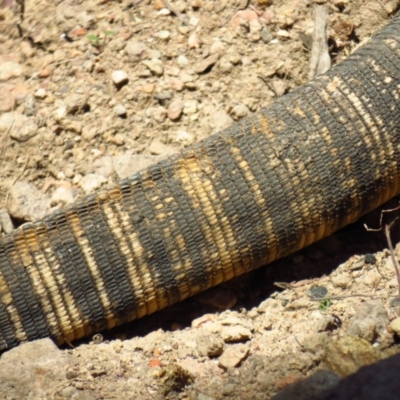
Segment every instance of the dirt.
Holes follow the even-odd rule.
[[[4,0],[0,13],[0,90],[4,95],[0,96],[0,218],[3,234],[24,222],[44,214],[102,186],[108,186],[161,157],[165,157],[230,125],[234,121],[259,110],[307,81],[314,6],[325,5],[329,10],[329,48],[333,65],[342,60],[390,19],[398,6],[396,1],[301,0],[215,1],[207,0],[171,1],[175,13],[168,10],[162,0],[124,1],[90,0],[86,1]],[[47,340],[27,344],[4,354],[0,360],[0,392],[3,398],[70,399],[268,399],[293,382],[322,370],[331,371],[321,389],[326,389],[362,366],[399,352],[398,285],[384,233],[365,231],[363,224],[378,227],[380,212],[373,213],[357,223],[300,252],[153,315],[59,350]],[[394,226],[391,231],[396,256],[400,256],[399,229]],[[384,207],[396,207],[398,201]]]

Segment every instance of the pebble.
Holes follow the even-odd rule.
[[[158,76],[162,76],[164,70],[162,61],[159,59],[155,58],[147,61],[143,61],[143,63],[154,75]]]
[[[349,336],[358,337],[363,339],[373,344],[380,336],[384,336],[387,331],[387,327],[389,324],[388,314],[380,300],[371,300],[364,303],[360,303],[358,307],[355,310],[355,314],[350,320],[347,327],[346,332]]]
[[[107,182],[107,180],[104,176],[94,173],[85,175],[81,180],[80,179],[79,185],[84,191],[87,194],[94,192],[96,189],[100,188],[103,184]]]
[[[46,89],[42,88],[40,88],[34,93],[36,94],[34,94],[36,98],[40,99],[44,99],[47,95],[47,93]]]
[[[268,43],[273,39],[273,35],[271,31],[266,27],[263,27],[260,33],[261,38],[264,43]]]
[[[21,221],[33,221],[42,218],[51,212],[50,203],[50,198],[45,194],[38,190],[33,184],[23,181],[17,181],[12,187],[9,192],[8,205],[8,212],[12,217]]]
[[[183,55],[179,55],[177,58],[177,63],[181,68],[186,67],[189,63],[189,61],[187,57]]]
[[[196,113],[198,110],[198,102],[195,100],[186,100],[183,106],[183,113],[186,115],[190,115]]]
[[[192,144],[194,142],[194,138],[193,135],[184,130],[178,130],[178,131],[175,137],[175,141],[176,141],[179,143],[186,145]]]
[[[180,92],[184,89],[185,85],[183,81],[179,79],[175,78],[171,78],[169,81],[169,82],[171,89],[176,90],[174,91]]]
[[[54,190],[54,191],[51,198],[51,204],[55,204],[63,206],[72,203],[77,198],[74,194],[74,190],[70,188],[63,187],[59,187]]]
[[[128,83],[128,81],[129,81],[127,72],[123,70],[114,70],[111,74],[111,78],[113,82],[117,88],[120,88]]]
[[[390,327],[400,338],[400,317],[398,317],[394,319],[390,322]]]
[[[250,330],[240,325],[236,325],[234,326],[223,326],[220,332],[220,335],[224,342],[240,342],[249,340],[252,336],[252,334]]]
[[[352,285],[352,280],[349,274],[345,273],[339,273],[331,276],[330,280],[333,286],[334,287],[342,289],[346,289]]]
[[[217,357],[221,355],[224,349],[224,344],[223,340],[219,337],[214,335],[206,334],[199,334],[196,339],[197,348],[200,358],[205,356],[210,357]]]
[[[3,62],[0,62],[0,81],[7,81],[11,79],[12,78],[19,77],[24,73],[24,69],[22,65],[16,62],[12,61],[7,61]]]
[[[167,40],[169,39],[171,35],[170,31],[166,30],[161,30],[163,31],[160,31],[155,35],[159,38],[163,40]]]
[[[201,43],[199,36],[195,33],[192,33],[188,38],[188,45],[190,49],[197,49],[200,47]]]
[[[121,104],[116,104],[118,105],[114,106],[114,111],[116,115],[122,118],[125,118],[127,114],[127,112],[125,106]]]
[[[233,119],[238,120],[242,118],[247,116],[249,113],[250,112],[247,106],[243,104],[239,104],[235,106],[234,106],[230,113],[233,118]]]
[[[242,10],[237,12],[232,18],[230,22],[234,28],[237,28],[251,21],[259,19],[258,18],[258,16],[256,12],[251,10],[252,9],[245,9],[247,10]]]
[[[79,113],[81,113],[87,111],[89,107],[88,100],[88,95],[85,93],[72,93],[74,94],[67,95],[64,100],[64,102],[67,108],[67,114],[73,115]]]
[[[231,72],[234,67],[232,63],[229,61],[223,59],[223,60],[220,61],[219,66],[219,70],[224,73],[228,73]]]
[[[27,139],[29,139],[29,136],[32,137],[36,134],[38,127],[33,125],[34,123],[33,119],[23,114],[15,112],[9,112],[3,113],[0,117],[0,132],[10,132],[10,136],[19,141],[24,141],[23,139],[28,135]],[[25,128],[23,127],[26,125],[30,125]]]
[[[14,109],[16,102],[16,97],[14,93],[13,92],[14,86],[9,84],[1,83],[0,84],[0,93],[2,93],[2,96],[0,96],[0,113],[2,113],[10,111]]]
[[[11,233],[14,229],[14,227],[11,219],[9,214],[5,208],[0,208],[0,232],[2,231],[7,234],[7,233]]]
[[[168,112],[167,110],[168,116],[168,118],[174,121],[178,120],[181,116],[183,111],[184,104],[183,101],[179,100],[173,100],[168,107]]]
[[[149,50],[150,50],[144,43],[134,40],[129,40],[125,47],[125,52],[129,57],[131,62],[138,62],[147,59],[149,55]]]
[[[195,68],[194,66],[194,71],[198,74],[202,74],[207,72],[215,65],[218,60],[220,56],[219,54],[213,54],[196,64]]]
[[[218,361],[218,365],[224,369],[234,368],[238,366],[247,356],[249,354],[249,350],[247,346],[243,344],[236,344],[230,346],[226,348],[220,357]]]
[[[158,107],[152,107],[147,110],[155,120],[160,123],[165,121],[168,115],[167,109],[164,107],[160,106]]]
[[[214,129],[216,131],[220,131],[224,129],[229,127],[234,122],[232,118],[225,111],[221,110],[217,111],[212,114],[209,120],[210,127]]]
[[[100,130],[98,126],[94,125],[86,125],[82,127],[82,132],[81,134],[84,139],[88,141],[90,141],[100,134]]]
[[[17,126],[15,129],[11,129],[10,133],[10,137],[15,140],[19,142],[25,142],[32,138],[38,134],[38,129],[39,129],[33,118],[29,117],[24,124],[20,125],[17,129]]]

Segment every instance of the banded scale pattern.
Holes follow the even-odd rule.
[[[60,344],[139,318],[306,246],[351,222],[400,193],[400,16],[396,18],[367,44],[327,74],[279,100],[263,111],[202,142],[123,181],[113,189],[92,195],[35,223],[27,224],[0,240],[0,350],[11,348],[21,342],[49,336]]]

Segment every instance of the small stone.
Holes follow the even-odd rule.
[[[159,59],[152,59],[148,61],[144,61],[143,63],[154,75],[158,76],[162,76],[164,70],[162,61]]]
[[[219,64],[219,68],[221,72],[226,73],[227,73],[231,72],[234,67],[232,63],[228,61],[224,60],[221,60]]]
[[[114,111],[116,115],[122,118],[125,118],[127,113],[126,108],[121,104],[116,104],[118,105],[114,106]]]
[[[59,122],[63,121],[66,117],[68,113],[67,108],[68,107],[64,104],[56,109],[52,114],[54,118],[57,122]]]
[[[86,125],[84,126],[83,126],[81,135],[85,140],[90,141],[100,134],[100,130],[98,126],[92,125]]]
[[[220,131],[224,129],[229,127],[233,123],[233,119],[224,111],[220,110],[222,111],[217,111],[215,112],[211,115],[209,123],[212,128],[216,131]]]
[[[193,49],[197,49],[200,47],[201,43],[201,42],[198,35],[196,33],[192,33],[189,37],[188,40],[188,44],[189,48]]]
[[[189,61],[186,56],[182,55],[179,55],[177,58],[177,63],[181,68],[186,67],[189,63]]]
[[[219,366],[225,369],[237,367],[247,356],[249,352],[249,350],[247,346],[243,344],[238,344],[227,347],[222,354],[219,359]]]
[[[245,25],[254,20],[258,20],[258,16],[256,12],[248,8],[248,9],[243,10],[239,11],[232,17],[231,21],[230,21],[233,26],[233,27],[238,28],[243,25]]]
[[[12,187],[9,192],[8,211],[12,217],[21,221],[33,221],[42,218],[51,212],[50,204],[50,200],[48,196],[40,191],[33,185],[27,182],[21,181],[17,181]]]
[[[263,27],[260,33],[262,41],[265,43],[269,43],[273,38],[273,36],[271,32],[267,27]]]
[[[72,203],[76,198],[76,196],[74,196],[74,190],[71,188],[63,187],[60,187],[56,188],[52,195],[51,200],[51,204],[55,204],[63,206]]]
[[[152,111],[151,113],[152,117],[158,122],[163,122],[166,120],[168,113],[165,107],[161,107],[155,107],[150,110]]]
[[[11,130],[10,135],[11,138],[19,142],[25,142],[32,138],[38,134],[38,129],[39,129],[37,125],[32,118],[30,118],[21,126],[17,129],[13,130]]]
[[[78,394],[78,390],[73,386],[68,386],[64,388],[59,392],[61,396],[61,397],[66,398],[72,398],[72,397],[76,398],[76,396],[74,395]]]
[[[3,62],[0,62],[0,81],[6,81],[12,78],[19,77],[23,74],[24,70],[23,66],[20,64],[16,62],[12,61],[7,61]]]
[[[11,233],[14,229],[14,227],[11,219],[9,214],[5,208],[0,208],[0,232],[2,231],[7,234],[7,233]]]
[[[218,336],[206,334],[199,334],[196,339],[197,348],[198,352],[201,357],[207,356],[208,357],[217,357],[221,355],[224,349],[224,343]]]
[[[120,88],[128,83],[129,79],[128,78],[128,74],[123,70],[114,70],[111,75],[111,78],[113,82],[117,88]]]
[[[178,92],[182,91],[184,88],[185,87],[184,82],[179,79],[175,78],[171,78],[169,82],[170,84],[171,89],[172,89]]]
[[[0,93],[3,93],[0,97],[0,113],[1,113],[7,112],[13,110],[17,102],[16,99],[17,95],[13,91],[14,87],[15,86],[4,83],[0,83]]]
[[[239,325],[234,325],[236,326],[224,326],[221,330],[220,335],[224,342],[238,342],[245,341],[249,340],[252,336],[252,334],[250,330],[249,329]]]
[[[167,40],[169,39],[171,35],[170,31],[167,30],[163,30],[159,32],[155,35],[159,38],[163,40]]]
[[[350,276],[346,273],[340,273],[337,275],[332,275],[330,278],[330,280],[333,286],[337,288],[344,289],[345,289],[352,285],[352,280]]]
[[[198,74],[202,74],[210,71],[213,66],[215,65],[218,60],[220,55],[218,54],[213,54],[200,62],[195,66],[194,71]]]
[[[390,322],[390,327],[400,338],[400,317],[398,317],[396,318]]]
[[[107,179],[103,176],[98,174],[92,173],[94,174],[89,174],[84,176],[79,183],[79,185],[85,192],[87,194],[94,192],[97,189],[101,187],[101,185],[107,182]]]
[[[193,143],[194,142],[194,138],[192,134],[191,134],[186,131],[182,130],[178,130],[178,131],[175,138],[176,141],[185,145],[188,145]]]
[[[365,259],[364,260],[366,264],[370,264],[372,265],[376,264],[377,261],[375,255],[373,254],[369,254],[369,253],[365,255]]]
[[[35,93],[35,97],[40,99],[44,99],[47,95],[47,91],[43,88],[39,88]]]
[[[126,44],[125,49],[125,53],[129,56],[130,60],[130,61],[137,62],[147,59],[149,54],[149,50],[150,50],[144,43],[133,40],[131,40]]]
[[[198,110],[198,104],[196,100],[189,100],[185,102],[183,108],[183,113],[186,115],[190,115],[196,113]]]
[[[328,295],[328,291],[326,287],[320,286],[315,286],[309,289],[308,293],[312,299],[323,299],[327,297]]]
[[[242,118],[247,116],[249,113],[250,112],[247,106],[243,104],[239,104],[232,108],[231,113],[230,113],[234,120],[238,120]]]
[[[174,121],[178,120],[181,116],[183,111],[184,103],[180,100],[173,100],[175,101],[171,102],[168,108],[168,118]]]
[[[371,300],[364,303],[360,303],[358,307],[356,308],[354,316],[350,320],[346,332],[349,336],[358,337],[363,339],[371,343],[373,343],[380,337],[385,335],[387,331],[387,326],[389,323],[388,315],[381,301],[377,300]]]
[[[166,8],[162,8],[162,9],[158,11],[157,15],[162,16],[166,16],[171,14],[170,10]]]
[[[290,33],[286,30],[281,29],[275,34],[279,37],[284,38],[290,38]]]
[[[64,100],[64,102],[67,108],[67,113],[71,115],[88,111],[90,107],[88,103],[88,98],[87,94],[75,93],[72,94],[67,96]]]

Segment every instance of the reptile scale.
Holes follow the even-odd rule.
[[[124,180],[115,188],[93,194],[36,222],[24,225],[0,240],[0,351],[11,348],[22,342],[50,336],[60,345],[144,316],[304,247],[328,235],[382,204],[400,192],[400,16],[397,16],[365,45],[329,72],[271,104],[268,108],[193,146],[176,155]]]

